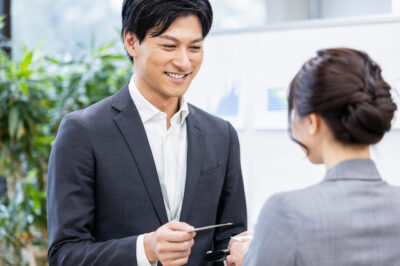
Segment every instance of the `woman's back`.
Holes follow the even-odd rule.
[[[245,258],[244,265],[279,265],[354,266],[360,265],[383,266],[400,265],[400,188],[389,185],[381,179],[373,161],[366,159],[355,159],[342,162],[330,169],[321,183],[305,189],[291,192],[278,194],[267,201],[260,216],[255,232],[263,237],[255,237]]]
[[[391,186],[382,180],[374,163],[370,158],[370,146],[378,143],[389,130],[397,107],[391,96],[391,87],[382,77],[380,67],[364,52],[346,48],[323,49],[317,52],[317,56],[305,62],[290,84],[288,100],[288,116],[290,137],[302,148],[310,162],[316,164],[324,164],[327,171],[324,180],[316,185],[305,189],[276,195],[267,201],[260,215],[255,231],[255,235],[244,261],[244,265],[303,266],[400,266],[400,188]],[[229,266],[236,266],[240,264],[249,242],[236,243],[231,240],[230,247],[231,254],[227,260]]]

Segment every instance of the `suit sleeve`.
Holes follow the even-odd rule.
[[[231,227],[218,229],[215,233],[215,249],[226,249],[228,245],[231,236],[233,236],[247,230],[247,215],[245,194],[241,168],[239,139],[236,132],[229,122],[228,124],[230,141],[229,154],[227,165],[226,174],[218,208],[217,223],[222,223],[231,222],[235,224]]]
[[[248,266],[269,265],[273,266],[277,265],[284,266],[292,266],[296,265],[296,248],[297,242],[296,238],[295,221],[293,218],[293,213],[285,202],[284,198],[279,194],[272,197],[266,202],[258,219],[254,234],[254,237],[250,245],[249,250],[244,259],[243,266]]]
[[[136,242],[137,236],[134,236],[102,242],[97,242],[95,236],[95,223],[96,207],[95,190],[96,174],[95,159],[88,131],[77,115],[73,113],[66,116],[61,123],[50,157],[49,163],[47,197],[49,244],[48,259],[50,265],[136,265]]]

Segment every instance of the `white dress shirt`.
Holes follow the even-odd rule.
[[[179,220],[181,211],[184,193],[186,177],[187,147],[187,133],[186,118],[189,113],[188,105],[184,97],[181,98],[179,111],[172,116],[169,130],[167,127],[167,114],[162,112],[145,99],[136,86],[133,75],[129,84],[129,91],[132,99],[135,104],[144,126],[145,131],[150,145],[160,183],[166,210],[169,221],[175,220]],[[137,239],[137,246],[136,250],[138,266],[148,266],[157,264],[150,264],[145,253],[143,239],[144,235],[140,235]]]

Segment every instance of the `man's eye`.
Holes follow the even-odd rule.
[[[165,48],[169,48],[168,49],[174,48],[177,46],[173,45],[161,45]]]
[[[192,46],[189,48],[196,50],[200,50],[201,48],[201,46]]]

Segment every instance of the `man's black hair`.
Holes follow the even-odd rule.
[[[193,14],[199,18],[202,28],[202,37],[205,38],[209,32],[212,24],[213,16],[212,8],[208,0],[124,0],[122,8],[122,29],[121,31],[122,39],[125,31],[135,34],[140,43],[144,40],[150,29],[156,29],[150,36],[154,37],[158,36],[165,32],[172,23],[179,17],[184,15]],[[129,56],[130,60],[133,61],[133,57]]]

